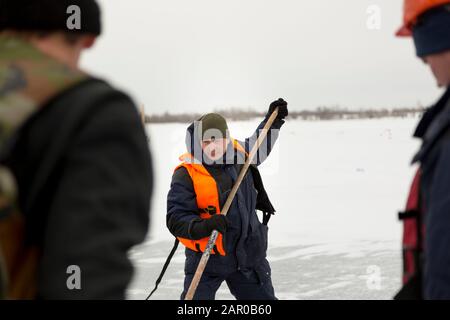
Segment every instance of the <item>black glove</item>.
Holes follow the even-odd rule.
[[[213,230],[216,230],[221,233],[225,233],[230,224],[226,216],[220,214],[216,214],[208,219],[204,219],[194,220],[191,225],[189,233],[192,239],[195,240],[201,239],[207,237],[209,237]]]
[[[271,103],[267,114],[266,117],[267,120],[272,114],[274,110],[278,107],[278,114],[276,118],[276,119],[281,120],[283,120],[287,115],[288,117],[288,109],[287,107],[288,103],[284,100],[281,98],[279,98],[279,99]]]

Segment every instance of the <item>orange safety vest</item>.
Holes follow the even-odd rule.
[[[184,153],[179,159],[184,162],[175,168],[175,172],[179,167],[185,167],[192,180],[196,197],[197,206],[198,206],[200,214],[200,218],[205,219],[209,219],[214,214],[220,214],[219,194],[216,181],[210,174],[203,165],[192,161],[193,157],[190,153]],[[198,240],[194,240],[178,237],[179,241],[188,248],[194,251],[201,252],[205,252],[209,237],[206,237]],[[219,254],[225,257],[226,253],[224,247],[222,234],[219,231],[214,248],[212,251],[213,254]],[[244,148],[235,139],[231,139],[235,150],[248,155]]]

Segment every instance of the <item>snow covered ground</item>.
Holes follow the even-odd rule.
[[[266,188],[278,213],[270,221],[268,258],[271,263],[274,286],[278,299],[391,299],[400,286],[401,264],[400,249],[401,225],[397,220],[397,212],[403,208],[414,169],[409,163],[420,142],[410,138],[418,119],[403,119],[354,120],[342,121],[312,121],[290,120],[282,128],[278,142],[270,157],[260,166]],[[186,124],[153,124],[148,127],[156,177],[152,208],[151,231],[147,242],[132,250],[130,254],[136,266],[136,275],[128,291],[129,299],[143,299],[152,287],[173,244],[173,238],[165,227],[166,197],[174,167],[178,164],[178,156],[185,151],[184,139]],[[184,251],[181,244],[160,287],[151,299],[178,299],[182,290]],[[258,124],[259,120],[229,123],[231,133],[235,138],[242,139],[251,135]],[[217,299],[232,299],[225,284],[218,290]]]

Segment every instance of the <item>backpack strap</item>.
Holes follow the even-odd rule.
[[[157,289],[167,269],[170,264],[171,260],[173,257],[178,247],[179,242],[178,238],[176,238],[172,249],[171,250],[171,251],[165,262],[161,272],[155,283],[155,287],[154,288],[146,298],[145,300],[149,300],[150,298]]]

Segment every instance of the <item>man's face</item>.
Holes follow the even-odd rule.
[[[211,139],[206,139],[202,141],[202,149],[209,159],[216,161],[222,158],[222,157],[226,151],[228,142],[228,139],[224,138],[214,139],[215,138]]]
[[[450,86],[450,50],[445,52],[431,55],[423,57],[424,62],[429,65],[437,81],[438,87],[446,87]]]

